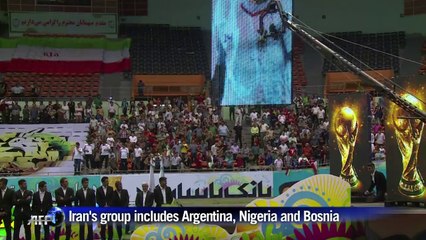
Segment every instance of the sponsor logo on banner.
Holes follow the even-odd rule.
[[[166,173],[168,186],[172,189],[173,194],[176,199],[185,199],[216,198],[263,197],[272,197],[273,179],[272,172],[223,172],[221,173],[215,172],[209,173]],[[128,189],[131,199],[135,199],[137,191],[139,191],[143,182],[148,182],[149,178],[149,174],[142,174],[140,175],[132,175],[116,176],[117,180],[121,180],[124,188]],[[156,175],[155,183],[158,184],[158,175]],[[110,183],[115,179],[110,179]]]
[[[9,12],[10,20],[11,24],[10,33],[24,33],[31,29],[33,33],[36,32],[62,34],[70,33],[79,34],[117,34],[117,14],[105,13],[107,14],[79,13],[69,13],[65,14],[56,12],[46,12],[42,14],[34,12]]]

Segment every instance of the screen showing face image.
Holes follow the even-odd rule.
[[[221,105],[258,105],[291,104],[292,74],[292,32],[288,29],[284,28],[278,12],[271,7],[270,0],[213,0],[212,33],[212,79],[222,81],[219,89]],[[292,13],[292,0],[280,0],[285,12]]]

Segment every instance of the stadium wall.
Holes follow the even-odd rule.
[[[369,33],[399,31],[406,31],[408,34],[413,33],[420,33],[426,36],[426,28],[424,28],[424,22],[426,22],[426,15],[408,16],[407,17],[402,15],[404,11],[403,1],[396,1],[380,0],[372,1],[368,0],[350,1],[331,0],[327,1],[303,0],[294,1],[294,15],[298,17],[309,25],[321,31],[328,32],[355,31],[361,31]],[[139,17],[122,17],[122,22],[130,23],[168,24],[176,26],[197,26],[207,29],[211,29],[211,13],[212,9],[210,1],[188,0],[177,1],[163,0],[149,0],[148,5],[149,16]],[[341,25],[343,19],[345,24]]]

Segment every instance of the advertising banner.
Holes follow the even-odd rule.
[[[212,198],[219,198],[272,197],[273,179],[272,172],[211,172],[207,173],[166,173],[168,186],[171,187],[173,194],[176,199],[189,199]],[[123,184],[123,188],[126,188],[129,192],[131,201],[134,201],[138,190],[144,182],[149,182],[149,174],[139,174],[135,175],[110,176],[109,182],[112,184],[117,180],[121,180]],[[155,185],[158,185],[159,174],[155,174]]]
[[[101,35],[110,34],[117,34],[117,14],[79,13],[68,13],[64,14],[63,12],[43,12],[42,14],[39,12],[10,12],[10,34],[12,35],[16,34],[31,33],[54,34],[71,34],[92,35],[103,34]]]
[[[72,150],[76,142],[85,143],[88,130],[88,124],[39,124],[35,125],[13,124],[2,124],[0,127],[0,163],[12,163],[24,170],[33,171],[32,168],[37,166],[37,162],[63,160],[72,154]],[[10,166],[2,166],[5,168],[10,168]]]
[[[312,168],[307,168],[303,169],[297,169],[291,170],[287,172],[283,171],[274,171],[273,174],[273,196],[276,197],[280,195],[285,191],[296,183],[303,180],[313,176],[315,174]],[[324,166],[318,168],[318,174],[330,174],[330,166]]]
[[[262,172],[220,172],[198,173],[166,173],[168,186],[171,187],[173,194],[176,199],[191,199],[214,198],[239,198],[250,197],[255,198],[259,197],[266,198],[272,197],[273,179],[273,172],[269,171]],[[124,189],[128,190],[131,204],[135,200],[137,192],[141,189],[141,184],[149,181],[149,174],[131,174],[127,175],[108,175],[109,179],[109,185],[114,187],[116,181],[121,181]],[[43,180],[47,182],[49,190],[53,192],[59,185],[60,176],[41,177],[13,177],[9,178],[9,187],[18,189],[18,183],[19,179],[27,179],[28,190],[36,191],[38,182]],[[75,190],[81,189],[81,180],[82,176],[71,176],[66,178],[68,178],[69,186]],[[89,185],[94,188],[101,186],[101,179],[103,175],[97,176],[89,176]],[[159,174],[155,174],[155,185],[158,185]]]

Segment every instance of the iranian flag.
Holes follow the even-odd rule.
[[[13,39],[0,39],[0,72],[24,72],[47,73],[104,73],[121,72],[130,70],[130,56],[129,51],[130,43],[130,39],[83,38],[70,38],[60,37],[56,38],[46,37],[24,37]]]

